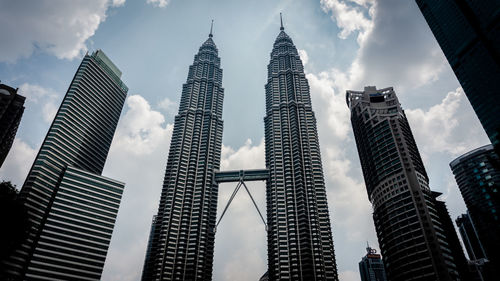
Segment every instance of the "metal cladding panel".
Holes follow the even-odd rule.
[[[268,253],[269,280],[338,280],[328,208],[315,117],[311,105],[309,87],[298,52],[291,39],[285,32],[281,30],[274,44],[268,69],[268,82],[266,86],[265,144],[266,156],[266,167],[269,171],[270,178],[267,182]]]
[[[37,155],[20,193],[28,210],[31,227],[27,239],[6,263],[9,273],[18,276],[25,276],[36,258],[35,254],[41,235],[44,235],[44,226],[67,167],[71,166],[75,168],[95,174],[101,174],[127,93],[123,83],[110,75],[96,60],[94,56],[86,55],[83,59],[72,81]]]
[[[94,280],[100,280],[101,275],[123,191],[125,184],[111,179],[69,166],[65,171],[54,198],[41,232],[30,264],[27,270],[26,276],[31,278],[42,277],[61,280],[75,279]]]
[[[194,58],[194,62],[189,68],[187,81],[183,86],[178,115],[175,118],[173,131],[159,208],[152,234],[152,245],[144,266],[142,280],[211,280],[212,272],[218,186],[214,178],[215,170],[219,170],[220,163],[223,127],[222,114],[223,91],[222,84],[222,71],[216,46],[210,36],[203,44]]]

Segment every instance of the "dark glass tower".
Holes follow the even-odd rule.
[[[494,166],[499,164],[499,158],[493,149],[493,145],[487,145],[471,151],[459,157],[451,162],[450,165],[461,193],[463,197],[472,221],[480,241],[486,254],[486,258],[490,261],[492,268],[498,272],[500,265],[500,181],[500,171]],[[474,251],[479,255],[481,256],[481,251]]]
[[[73,79],[29,173],[20,193],[28,210],[31,227],[28,237],[10,258],[1,264],[6,267],[1,273],[16,279],[29,280],[99,280],[102,272],[124,186],[123,183],[101,176],[104,165],[128,90],[120,79],[121,73],[102,51],[98,50],[91,55],[85,55]]]
[[[199,49],[189,70],[187,81],[183,86],[179,110],[175,120],[159,208],[155,223],[151,250],[144,267],[142,280],[211,280],[212,272],[218,186],[214,180],[214,172],[219,169],[220,163],[223,127],[222,110],[224,92],[222,86],[222,71],[217,48],[212,39],[212,32]]]
[[[351,120],[364,177],[369,199],[372,204],[374,221],[388,280],[454,280],[458,278],[458,272],[449,247],[434,195],[429,188],[429,181],[407,119],[395,93],[392,88],[378,89],[366,86],[364,91],[347,91],[346,97],[351,113]]]
[[[366,249],[367,251],[367,255],[363,257],[359,264],[359,269],[360,273],[361,281],[387,281],[383,262],[380,255],[375,250],[368,246]]]
[[[268,81],[266,85],[265,147],[266,155],[266,167],[270,172],[270,178],[267,183],[268,256],[269,280],[338,280],[328,208],[326,190],[323,175],[315,116],[312,109],[308,83],[304,73],[303,66],[296,48],[282,26],[281,31],[275,41],[268,67]]]
[[[0,84],[0,167],[2,166],[12,145],[22,116],[24,111],[24,107],[25,97],[17,94],[17,89],[12,88],[4,84]]]
[[[485,250],[477,234],[477,231],[468,213],[463,214],[456,219],[456,223],[468,254],[470,260],[477,260],[486,258]]]
[[[415,0],[452,68],[489,138],[493,145],[500,144],[500,119],[497,114],[500,110],[500,97],[497,87],[497,82],[500,78],[500,1],[496,0]]]

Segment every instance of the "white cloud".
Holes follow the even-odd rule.
[[[424,158],[433,153],[445,152],[453,156],[457,156],[483,144],[484,135],[478,122],[477,118],[471,110],[462,88],[457,88],[455,91],[447,93],[446,97],[440,103],[433,106],[426,110],[418,108],[404,110],[409,120],[415,138],[420,149],[425,152]]]
[[[332,14],[332,18],[341,30],[339,37],[344,39],[353,32],[359,32],[357,40],[360,47],[356,57],[349,68],[344,71],[333,68],[329,72],[342,74],[346,81],[339,89],[343,93],[349,89],[360,89],[367,85],[394,86],[402,92],[425,85],[437,80],[439,76],[446,67],[446,60],[418,9],[415,3],[411,2],[394,0],[379,1],[375,0],[353,0],[349,1],[333,0],[321,0],[321,4],[324,11]]]
[[[24,181],[35,158],[38,149],[32,147],[25,142],[21,139],[16,137],[11,148],[9,153],[0,171],[0,179],[10,181],[17,186],[18,189],[20,189],[24,183]]]
[[[137,155],[152,154],[160,145],[164,145],[164,142],[171,132],[173,125],[169,124],[164,127],[165,119],[163,115],[160,112],[152,110],[150,105],[141,95],[132,95],[127,98],[126,103],[129,109],[120,122],[115,138],[115,145],[126,151]]]
[[[373,21],[366,17],[363,10],[368,8],[368,12],[371,16],[374,11],[374,0],[353,0],[349,1],[335,0],[321,0],[322,9],[326,12],[332,12],[332,18],[337,24],[341,31],[338,35],[340,39],[346,39],[351,34],[358,31],[358,44],[362,41],[364,37],[373,27]],[[348,5],[348,3],[355,3],[358,5],[362,5],[364,9],[356,5]]]
[[[25,96],[28,110],[30,110],[29,104],[41,105],[41,111],[43,120],[47,123],[51,123],[55,116],[57,112],[58,108],[59,95],[53,90],[49,88],[45,88],[39,85],[33,84],[25,83],[20,86],[19,90],[19,94]]]
[[[126,184],[103,274],[102,280],[139,280],[141,275],[152,217],[157,211],[173,126],[173,124],[165,124],[164,117],[160,112],[152,110],[148,102],[141,95],[132,95],[127,98],[124,116],[120,119],[107,160],[103,175],[125,182]]]
[[[170,2],[170,0],[147,0],[147,3],[157,7],[163,8],[167,6]]]
[[[123,6],[126,0],[112,0],[112,6],[116,7]]]
[[[163,110],[168,114],[170,115],[174,115],[177,111],[177,103],[173,101],[166,97],[161,101],[158,103],[158,107]]]
[[[215,247],[214,268],[214,280],[257,280],[267,271],[267,246],[265,228],[246,191],[242,187],[229,207],[217,230]],[[221,170],[232,170],[265,168],[264,139],[254,146],[249,138],[242,147],[236,149],[223,145],[221,161]],[[258,205],[261,212],[265,217],[265,182],[246,182],[248,187]],[[218,216],[220,216],[229,199],[237,183],[219,184]]]
[[[5,38],[0,46],[0,61],[14,62],[21,57],[28,57],[37,50],[51,54],[62,59],[72,59],[78,57],[87,50],[86,41],[93,36],[99,26],[106,18],[106,12],[110,6],[122,6],[125,0],[75,0],[71,1],[61,0],[28,0],[26,1],[10,1],[3,3],[0,12],[0,37]]]
[[[308,63],[309,59],[307,52],[304,50],[299,49],[298,52],[304,66]]]

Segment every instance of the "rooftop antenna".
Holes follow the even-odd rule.
[[[280,11],[280,19],[281,25],[280,30],[284,30],[282,18],[282,14]]]
[[[210,32],[209,37],[212,38],[213,36],[212,32],[213,30],[213,24],[214,20],[212,19]]]

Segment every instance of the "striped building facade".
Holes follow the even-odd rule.
[[[302,63],[296,48],[282,26],[281,31],[275,41],[268,67],[268,82],[265,87],[266,91],[265,141],[266,167],[271,173],[266,187],[268,231],[268,272],[269,280],[338,280],[327,200],[320,153],[315,115],[312,109],[308,82],[305,76]]]
[[[189,68],[187,82],[183,85],[178,114],[175,118],[173,131],[159,208],[152,230],[152,241],[144,266],[142,280],[211,280],[212,274],[218,187],[214,180],[214,172],[219,169],[221,154],[223,123],[222,118],[222,110],[224,91],[222,87],[222,71],[217,48],[210,33],[209,38],[204,42],[195,56],[193,64]]]
[[[123,190],[124,184],[101,175],[128,89],[120,79],[121,73],[102,51],[97,51],[84,57],[73,79],[22,188],[20,193],[28,210],[31,227],[28,237],[9,259],[2,262],[2,275],[4,279],[21,280],[99,280],[101,275]]]

